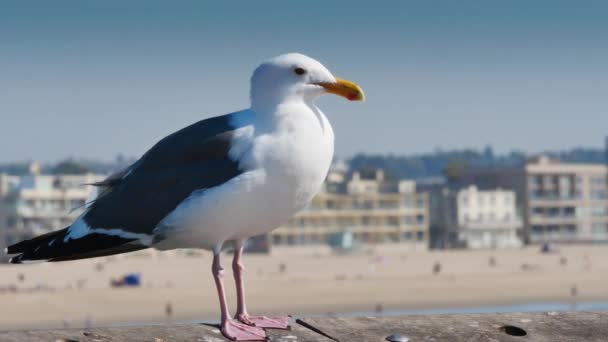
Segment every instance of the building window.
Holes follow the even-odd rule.
[[[608,198],[607,193],[605,190],[593,190],[595,191],[591,191],[591,199],[604,199]]]
[[[576,226],[574,225],[566,225],[562,227],[565,233],[572,235],[576,234]]]
[[[461,201],[461,202],[463,206],[467,206],[468,204],[468,197],[466,196],[462,196]]]
[[[602,236],[607,236],[608,238],[608,224],[602,223],[593,223],[592,226],[592,234]]]
[[[398,217],[388,217],[387,222],[388,225],[391,226],[398,226],[399,224],[399,222]]]
[[[420,231],[419,230],[416,234],[416,237],[418,241],[422,241],[424,238],[424,232]]]
[[[280,235],[273,235],[273,245],[280,245],[282,241],[282,239]]]
[[[413,216],[405,216],[403,219],[405,224],[407,225],[411,225],[414,224],[415,221]]]
[[[535,215],[540,215],[540,216],[544,215],[545,210],[544,209],[543,207],[533,207],[532,210],[532,214]]]
[[[564,216],[570,216],[574,217],[576,214],[576,208],[574,207],[565,207],[563,212]]]
[[[548,209],[547,216],[551,217],[555,217],[559,216],[559,213],[560,211],[558,207],[551,207],[549,208]]]
[[[387,209],[398,208],[399,204],[399,203],[393,200],[380,200],[379,202],[379,206],[382,208]]]
[[[532,233],[535,234],[542,234],[544,231],[544,227],[541,225],[533,225],[532,228]]]
[[[594,207],[592,208],[591,209],[591,215],[595,217],[599,217],[608,216],[608,207]]]

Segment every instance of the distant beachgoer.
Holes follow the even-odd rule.
[[[166,319],[168,323],[171,322],[173,314],[173,307],[171,302],[167,302],[165,306],[165,311]]]
[[[383,311],[383,305],[381,303],[377,303],[379,304],[376,304],[375,311],[377,314],[381,314]]]
[[[281,262],[279,265],[279,273],[283,274],[287,271],[287,267],[286,263]]]
[[[567,258],[564,256],[563,255],[560,259],[560,265],[562,266],[566,266],[567,264]]]
[[[441,271],[442,266],[440,262],[435,262],[435,264],[433,266],[433,275],[438,275]]]
[[[541,245],[541,253],[545,254],[546,253],[553,253],[557,251],[557,250],[551,243],[547,242],[546,242]]]
[[[571,297],[577,297],[578,293],[578,288],[576,284],[575,284],[573,285],[572,285],[570,293],[571,295]]]
[[[577,304],[578,288],[576,284],[573,284],[571,287],[570,292],[572,299],[572,301],[570,309],[571,310],[573,311],[577,309]]]
[[[19,282],[24,282],[25,280],[25,275],[23,273],[19,273],[17,278]]]
[[[496,265],[496,260],[494,256],[491,256],[488,261],[489,266],[491,267],[495,267]]]

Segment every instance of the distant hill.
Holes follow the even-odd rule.
[[[41,165],[41,172],[44,174],[57,174],[62,173],[73,174],[77,174],[89,172],[100,174],[108,174],[121,169],[133,163],[136,159],[119,156],[113,161],[103,161],[88,159],[82,159],[70,158],[54,163],[45,163]],[[16,175],[28,174],[30,161],[23,161],[21,162],[12,162],[0,164],[0,173],[6,173]]]
[[[431,153],[412,155],[401,155],[359,154],[352,157],[349,161],[349,170],[353,171],[370,172],[378,168],[384,169],[386,177],[390,179],[416,179],[442,176],[445,169],[449,166],[509,167],[521,165],[528,156],[523,152],[515,151],[504,154],[496,154],[490,146],[480,150],[470,149],[446,151],[439,150]],[[119,156],[113,161],[104,161],[85,159],[70,158],[54,163],[42,164],[42,173],[51,174],[64,172],[73,173],[88,171],[101,174],[107,174],[123,168],[133,163],[136,159]],[[545,152],[550,156],[565,162],[584,163],[606,163],[606,154],[604,150],[591,148],[577,148],[572,150]],[[0,163],[0,172],[18,175],[28,173],[28,162]]]
[[[436,151],[432,153],[405,156],[357,154],[349,160],[350,170],[366,172],[373,169],[380,168],[384,169],[387,178],[398,179],[414,179],[443,176],[446,168],[455,164],[465,165],[469,167],[512,167],[522,165],[528,156],[522,152],[515,151],[505,154],[495,154],[490,146],[482,150],[471,149],[447,151]],[[582,163],[606,163],[606,154],[603,149],[583,148],[577,148],[565,151],[544,152],[549,156],[565,162]]]

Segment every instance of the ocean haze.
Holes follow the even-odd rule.
[[[366,92],[368,101],[361,104],[327,96],[318,101],[334,125],[337,154],[344,157],[360,152],[405,154],[447,149],[492,145],[499,152],[517,149],[531,152],[564,149],[576,146],[602,147],[608,124],[608,49],[604,38],[608,36],[607,3],[600,1],[512,1],[502,4],[483,1],[335,2],[308,1],[304,4],[277,2],[227,2],[217,5],[194,1],[167,2],[153,1],[131,1],[127,3],[112,0],[103,2],[60,1],[48,2],[2,2],[0,15],[0,162],[29,159],[52,161],[71,156],[111,160],[116,155],[138,156],[164,136],[197,120],[248,107],[248,77],[258,63],[277,54],[298,51],[321,60],[335,75],[358,82]]]

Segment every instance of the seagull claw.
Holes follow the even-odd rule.
[[[224,322],[221,326],[221,330],[223,335],[228,339],[232,341],[267,341],[268,338],[264,330],[262,328],[246,325],[231,319]]]

